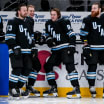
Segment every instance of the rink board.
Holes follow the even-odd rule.
[[[76,49],[78,52],[74,54],[75,62],[75,66],[79,74],[79,81],[81,89],[81,93],[82,97],[91,97],[91,95],[89,91],[88,84],[87,80],[86,79],[87,66],[84,60],[83,61],[82,50],[82,46],[84,45],[78,44],[76,45]],[[44,70],[44,66],[43,68],[45,62],[46,62],[49,57],[51,53],[49,48],[45,45],[41,46],[37,46],[39,47],[39,51],[38,56],[41,63],[42,67],[38,75],[38,76],[37,80],[34,86],[37,89],[41,92],[41,96],[42,96],[42,92],[49,88],[49,86],[47,82],[46,76],[45,76],[46,74]],[[72,89],[72,87],[69,80],[66,79],[67,72],[65,67],[66,66],[61,63],[58,67],[54,67],[54,68],[56,79],[57,84],[58,88],[58,93],[60,97],[65,97],[67,92],[71,91]],[[104,66],[99,66],[98,64],[97,72],[96,85],[97,97],[102,97],[103,93],[103,85],[104,83],[103,84],[104,73],[103,75],[104,71]]]
[[[79,81],[81,89],[81,95],[84,97],[89,97],[91,96],[88,88],[88,83],[86,79],[87,66],[83,59],[82,50],[82,44],[77,44],[76,47],[78,52],[76,53],[75,54],[75,66],[79,74]],[[38,75],[37,81],[36,82],[34,86],[36,88],[40,90],[42,96],[42,92],[46,89],[49,88],[46,78],[44,68],[43,66],[46,61],[50,55],[51,53],[49,48],[45,45],[41,46],[38,46],[39,50],[39,56],[38,56],[41,62],[42,67]],[[54,67],[55,74],[56,76],[56,80],[58,87],[58,93],[60,97],[63,96],[63,97],[67,95],[66,94],[67,92],[72,90],[72,87],[69,80],[66,79],[66,77],[67,73],[64,65],[63,64],[59,64],[61,65],[57,67]],[[72,27],[76,33],[79,33],[83,17],[87,16],[90,13],[88,12],[62,12],[62,16],[67,18],[70,19],[72,26]],[[37,30],[43,32],[44,32],[44,25],[46,21],[50,18],[50,13],[48,12],[36,12],[34,16],[35,25],[34,28],[35,32]],[[96,90],[98,93],[97,97],[98,96],[102,96],[104,81],[104,66],[100,66],[98,65],[97,71],[96,86]],[[0,14],[3,18],[4,27],[4,31],[6,31],[6,29],[7,21],[15,16],[15,12],[6,12],[2,11],[4,12],[0,12]],[[9,65],[9,72],[11,72],[11,65]],[[79,40],[79,36],[77,36],[77,40]]]
[[[0,43],[0,95],[6,96],[8,94],[9,86],[9,60],[8,47],[6,44],[2,43]]]

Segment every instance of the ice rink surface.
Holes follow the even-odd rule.
[[[104,104],[104,99],[100,98],[88,98],[74,99],[70,99],[64,98],[58,97],[60,98],[30,98],[26,99],[14,100],[8,100],[8,98],[0,98],[0,104]]]

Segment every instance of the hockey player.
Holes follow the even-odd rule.
[[[35,7],[32,5],[28,5],[27,8],[27,14],[28,16],[26,18],[26,22],[27,22],[32,34],[33,42],[34,40],[33,45],[34,47],[32,49],[32,54],[31,52],[32,60],[32,69],[29,75],[27,84],[26,85],[26,90],[23,94],[22,92],[22,96],[28,96],[30,92],[31,93],[32,93],[36,95],[36,96],[40,96],[40,92],[34,89],[33,87],[35,82],[37,78],[38,72],[40,71],[41,67],[40,60],[39,62],[38,55],[38,50],[35,46],[35,41],[36,41],[34,37],[35,33],[34,35],[34,23],[33,16],[34,18]]]
[[[85,60],[88,66],[87,77],[89,85],[90,91],[92,95],[92,97],[95,97],[96,96],[95,83],[96,75],[97,63],[102,64],[104,64],[104,14],[101,14],[101,7],[99,3],[95,3],[92,5],[91,14],[92,15],[89,15],[83,19],[83,21],[80,34],[81,34],[83,42],[84,42],[83,53],[83,54],[85,58]]]
[[[35,43],[41,45],[43,45],[45,42],[45,38],[43,34],[42,36],[42,33],[38,31],[35,31],[34,33],[34,18],[33,20],[35,13],[35,6],[31,5],[29,5],[27,6],[28,10],[28,14],[27,19],[26,19],[33,34],[32,36],[34,40]]]
[[[3,21],[1,15],[0,17],[0,42],[3,42],[5,40],[5,36],[3,30]]]
[[[55,74],[53,70],[54,65],[55,66],[59,66],[62,61],[64,65],[65,64],[67,72],[68,72],[68,76],[71,83],[74,88],[72,91],[67,93],[67,97],[70,98],[72,98],[72,95],[76,94],[78,99],[79,97],[80,99],[80,90],[78,80],[78,73],[76,69],[75,70],[74,61],[75,46],[75,42],[76,38],[75,34],[72,29],[70,21],[67,19],[61,18],[61,14],[59,9],[55,8],[53,9],[52,9],[50,13],[51,17],[51,19],[47,21],[45,25],[46,33],[46,41],[47,45],[51,48],[52,53],[50,57],[44,66],[46,72],[46,76],[48,81],[48,83],[51,87],[50,89],[43,92],[43,96],[47,96],[49,94],[54,94],[52,95],[57,96],[57,85],[55,79]]]
[[[26,5],[22,4],[18,7],[16,14],[17,17],[13,18],[13,19],[8,21],[6,34],[6,38],[5,39],[7,44],[8,44],[10,56],[11,64],[13,70],[12,70],[9,80],[9,92],[10,96],[14,97],[15,98],[19,98],[21,94],[20,91],[20,87],[21,89],[26,82],[27,82],[28,76],[32,68],[31,52],[32,44],[31,31],[29,27],[28,29],[28,25],[26,21],[27,12],[27,8]]]

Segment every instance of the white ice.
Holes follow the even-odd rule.
[[[62,97],[58,98],[31,98],[16,100],[8,100],[8,98],[0,98],[0,104],[104,104],[104,99],[100,98],[88,98],[74,99],[60,98]]]

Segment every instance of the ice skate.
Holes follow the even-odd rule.
[[[30,93],[31,92],[27,89],[21,93],[22,98],[28,98]]]
[[[38,97],[40,97],[40,92],[32,87],[33,86],[27,86],[25,91],[21,94],[22,97],[27,98],[29,97],[30,93],[32,93],[36,95]]]
[[[75,87],[72,91],[67,93],[67,98],[72,99],[77,98],[81,98],[80,92],[80,88],[79,87]],[[75,95],[77,96],[72,96]]]
[[[97,97],[96,96],[96,91],[94,86],[90,87],[90,92],[93,98]]]
[[[20,99],[20,90],[15,88],[11,88],[13,89],[9,89],[9,99],[13,99],[18,100]]]
[[[31,86],[27,86],[27,90],[28,88],[31,94],[32,92],[34,94],[38,97],[40,97],[40,91],[39,91],[35,89]]]
[[[46,97],[50,94],[53,94],[54,97],[57,97],[58,96],[57,92],[57,88],[55,86],[51,86],[51,88],[50,89],[43,92],[43,96]]]

